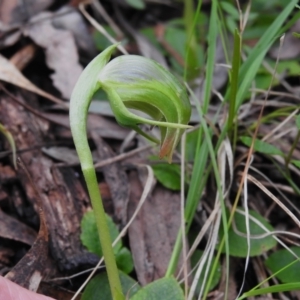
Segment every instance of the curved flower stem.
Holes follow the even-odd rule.
[[[106,266],[108,277],[112,295],[114,300],[121,300],[125,299],[122,293],[121,285],[114,255],[112,245],[112,243],[107,222],[101,196],[98,185],[95,170],[93,166],[92,168],[83,170],[82,169],[90,197],[96,220],[97,227]]]
[[[111,53],[114,49],[113,47],[109,47],[104,54],[108,54],[107,59],[103,59],[103,56],[97,56],[86,68],[81,75],[75,87],[71,97],[70,110],[70,124],[75,146],[77,151],[81,166],[87,186],[89,194],[94,211],[98,233],[106,266],[111,293],[114,300],[124,300],[125,296],[123,295],[118,271],[113,251],[111,239],[105,213],[94,167],[91,151],[88,142],[86,127],[88,109],[93,95],[98,90],[99,86],[97,79],[97,75],[99,71],[105,64],[109,58]]]

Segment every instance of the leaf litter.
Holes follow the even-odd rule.
[[[0,248],[0,265],[3,276],[9,268],[9,277],[20,285],[33,290],[48,284],[46,280],[67,276],[96,265],[98,259],[86,250],[80,242],[80,223],[83,215],[90,207],[74,153],[66,112],[67,102],[59,99],[68,99],[84,64],[96,54],[90,33],[93,29],[87,26],[77,9],[66,5],[56,10],[50,6],[57,2],[48,0],[42,3],[27,1],[2,1],[0,8],[1,29],[4,33],[0,46],[4,54],[0,56],[0,80],[10,84],[5,86],[24,106],[14,103],[9,95],[2,89],[0,99],[0,121],[11,133],[16,143],[17,154],[28,171],[31,181],[22,169],[15,172],[7,170],[12,164],[7,158],[8,145],[1,137],[0,150],[0,220],[1,224],[0,239],[5,241],[5,246]],[[249,206],[268,218],[273,225],[278,225],[278,219],[284,224],[284,229],[299,232],[297,217],[293,221],[274,205],[268,206],[272,198],[280,201],[273,186],[284,192],[288,190],[291,203],[285,202],[288,213],[293,214],[292,204],[297,206],[297,188],[291,189],[283,172],[286,167],[292,175],[299,174],[296,161],[300,161],[300,151],[294,141],[298,139],[292,114],[299,100],[290,88],[282,93],[275,90],[269,93],[271,100],[264,104],[263,100],[268,91],[253,87],[251,91],[255,94],[255,100],[244,105],[244,112],[239,116],[242,128],[237,149],[226,149],[219,161],[222,171],[222,180],[228,191],[227,201],[231,202],[230,196],[237,188],[240,167],[251,143],[251,137],[242,138],[254,130],[253,124],[257,121],[257,111],[266,104],[265,118],[269,117],[270,122],[264,122],[258,130],[259,146],[256,146],[248,182]],[[142,161],[152,165],[160,162],[148,159],[148,151],[129,158],[121,156],[120,144],[129,134],[129,130],[118,127],[112,118],[112,114],[106,102],[94,100],[88,122],[90,142],[95,154],[95,163],[110,162],[98,170],[99,186],[106,189],[106,206],[118,226],[122,228],[130,218],[138,205],[144,187],[141,168],[136,165]],[[159,183],[154,183],[149,195],[129,228],[125,240],[133,255],[136,277],[142,286],[164,276],[174,245],[180,224],[180,193],[169,190]],[[134,20],[126,18],[128,11],[122,9],[114,21],[123,25],[121,38],[127,50],[132,50],[160,61],[169,66],[171,60],[178,49],[171,43],[166,46],[164,36],[160,36],[160,42],[152,43],[150,38],[142,35]],[[218,43],[214,80],[215,96],[221,90],[228,79],[225,56],[220,42]],[[74,291],[85,278],[79,277],[70,284],[61,278],[56,286],[50,288],[44,293],[58,299],[71,299],[74,293],[59,294],[59,285]],[[208,220],[207,233],[216,225],[214,235],[210,237],[201,231],[201,240],[196,242],[202,250],[208,241],[215,243],[218,224],[212,224],[211,220],[197,213],[193,227],[202,226]],[[241,260],[232,258],[229,286],[229,295],[236,296],[240,286],[238,275],[245,271],[240,265]],[[44,68],[48,68],[48,74],[38,74],[47,84],[41,87],[35,84],[30,69],[40,52],[43,56]],[[200,209],[209,214],[215,209],[212,204],[216,189],[212,178],[206,187]],[[250,266],[243,276],[249,279],[245,284],[245,290],[257,283],[256,278],[266,279],[262,269],[255,268],[257,261],[250,259]],[[297,55],[297,40],[292,35],[295,27],[289,31],[284,44],[283,59],[294,59]],[[226,289],[226,262],[221,260],[223,279],[210,295],[220,296]],[[218,112],[225,113],[218,100],[214,98],[206,117],[212,120]],[[287,72],[283,72],[278,83],[286,87],[285,82],[297,89]],[[194,82],[196,95],[200,100],[203,91],[199,78]],[[254,173],[253,168],[257,168],[267,175],[273,185],[268,185],[263,177]],[[275,149],[284,154],[290,153],[290,161],[277,156]],[[47,118],[42,119],[28,110],[28,105]],[[129,153],[139,145],[134,138],[129,145]],[[278,49],[274,48],[269,52],[269,58],[277,58]],[[46,218],[39,222],[37,217],[42,206]],[[199,123],[199,117],[194,107],[192,122]],[[290,117],[279,109],[289,107]],[[16,245],[20,246],[8,255],[6,251]],[[188,175],[194,162],[188,161],[187,170]],[[213,250],[204,254],[212,261]],[[63,146],[48,147],[48,143],[56,143]],[[35,236],[40,225],[42,230],[36,240]],[[19,40],[26,46],[20,50]],[[167,22],[156,26],[169,26]],[[297,240],[296,236],[290,236],[290,240]],[[53,81],[49,89],[49,77]],[[251,234],[242,232],[251,239]],[[258,257],[261,266],[264,260]],[[117,162],[112,159],[120,156]],[[286,245],[291,245],[287,238]],[[34,188],[40,196],[35,195]],[[260,183],[254,182],[258,178]]]

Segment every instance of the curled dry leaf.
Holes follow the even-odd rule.
[[[31,24],[25,33],[38,45],[45,48],[46,60],[48,67],[55,71],[51,76],[54,85],[62,94],[64,98],[70,98],[73,89],[78,78],[82,71],[82,67],[80,65],[75,41],[73,35],[68,31],[54,28],[51,20],[53,16],[53,14],[49,12],[42,12],[31,19]]]
[[[12,63],[3,56],[0,53],[0,80],[4,81],[25,89],[44,97],[56,103],[65,105],[66,106],[61,100],[46,92],[42,90],[29,81]]]

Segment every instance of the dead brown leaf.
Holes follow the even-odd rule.
[[[45,282],[41,282],[40,287],[39,285],[38,293],[45,295],[46,295],[55,299],[62,300],[71,300],[75,293],[59,287],[60,286],[52,285],[50,284]],[[75,298],[75,300],[79,300],[81,296],[82,295],[77,295],[79,296]]]
[[[30,24],[25,32],[36,44],[45,49],[46,60],[47,66],[55,72],[51,76],[54,85],[62,94],[63,98],[70,98],[71,94],[77,80],[83,69],[79,63],[79,59],[75,42],[73,35],[69,31],[55,28],[52,23],[53,14],[49,12],[42,12],[32,18]]]
[[[37,237],[30,250],[26,254],[14,267],[5,277],[6,278],[32,291],[36,292],[42,279],[47,273],[47,265],[50,266],[50,261],[48,253],[49,234],[44,213],[42,208],[42,204],[39,193],[35,186],[35,184],[31,178],[28,171],[21,160],[20,160],[19,164],[24,171],[29,180],[33,190],[38,200],[37,203],[39,215],[40,225],[39,231]],[[6,216],[7,223],[11,223],[12,221],[7,217]],[[22,230],[21,226],[19,224],[19,230]]]
[[[142,55],[148,58],[155,60],[167,69],[168,69],[168,65],[166,60],[165,58],[159,50],[153,45],[149,39],[137,30],[127,21],[125,17],[123,17],[122,13],[118,5],[117,6],[115,1],[114,4],[115,10],[118,20],[122,26],[135,40]]]
[[[128,200],[129,200],[129,187],[127,175],[125,171],[121,166],[119,162],[115,162],[107,166],[102,167],[103,174],[106,181],[109,187],[113,202],[114,206],[114,214],[117,221],[125,225],[127,220],[126,216]],[[92,130],[90,133],[97,147],[97,153],[101,161],[113,157],[114,153],[107,143],[103,140],[97,132]]]
[[[10,263],[10,258],[14,256],[15,255],[14,250],[13,252],[11,248],[4,247],[2,246],[0,246],[0,275],[3,275],[5,271],[3,267],[3,265],[9,265]]]
[[[32,291],[37,291],[39,285],[42,279],[47,271],[46,265],[49,260],[48,251],[48,231],[46,226],[44,214],[40,210],[40,229],[37,238],[31,248],[21,260],[14,267],[5,277],[21,286],[26,288]]]
[[[14,65],[15,65],[18,70],[23,70],[33,58],[35,54],[36,50],[36,48],[33,44],[29,44],[22,48],[17,52],[10,58],[10,62]]]
[[[221,42],[221,38],[218,38],[217,41],[216,50],[215,63],[216,65],[214,69],[213,80],[213,88],[216,90],[220,90],[224,85],[228,79],[228,69],[224,66],[226,63],[226,59],[222,41]]]
[[[35,239],[37,234],[34,230],[18,220],[14,218],[13,218],[5,213],[0,209],[0,237],[9,239],[17,241],[24,243],[28,245],[32,245]]]
[[[92,130],[97,132],[102,138],[107,138],[119,140],[124,140],[130,132],[129,128],[122,127],[115,122],[115,121],[92,114],[90,114],[88,118],[88,133]]]
[[[75,41],[79,49],[85,54],[90,57],[96,56],[97,54],[96,48],[92,37],[86,24],[82,16],[76,8],[66,5],[61,8],[55,12],[55,16],[52,20],[52,24],[53,24],[55,28],[62,29],[66,30],[72,33],[75,39]]]
[[[87,121],[88,125],[88,131],[92,130],[96,131],[102,138],[106,138],[118,140],[124,140],[130,132],[130,130],[124,127],[120,127],[117,123],[112,120],[91,114],[90,114]],[[64,127],[59,129],[56,133],[58,138],[67,139],[65,138],[71,139],[72,137],[70,129],[69,120],[68,115],[59,114],[55,113],[44,113],[43,116],[53,123],[58,124]]]
[[[6,165],[4,167],[1,163],[0,165],[0,181],[1,183],[5,182],[10,181],[16,178],[16,174],[15,170],[11,167]]]
[[[52,4],[55,0],[47,0],[39,1],[25,0],[21,1],[15,0],[2,0],[0,3],[0,30],[1,34],[0,45],[0,49],[10,46],[14,44],[18,41],[21,36],[22,32],[22,25],[32,17]]]
[[[237,295],[237,288],[236,281],[234,277],[237,267],[237,264],[235,260],[231,258],[230,263],[230,269],[229,278],[226,278],[227,272],[226,270],[227,266],[226,262],[227,261],[223,260],[222,265],[222,275],[221,280],[219,284],[218,292],[224,295],[224,294],[227,288],[228,290],[228,299],[236,299]],[[228,288],[226,285],[228,279]]]
[[[44,91],[40,89],[32,83],[19,71],[15,65],[14,65],[8,60],[3,56],[0,53],[0,80],[13,84],[19,87],[23,88],[39,95],[59,104],[64,104],[62,105],[67,106],[63,101]]]
[[[279,45],[274,47],[270,50],[269,54],[272,58],[276,59],[278,58],[278,54],[280,54],[279,60],[280,59],[294,59],[299,57],[300,53],[300,40],[299,38],[294,36],[292,32],[297,32],[297,34],[300,30],[300,21],[297,21],[295,24],[289,31],[285,36],[283,45],[281,46]]]
[[[77,155],[76,150],[65,147],[56,147],[55,146],[47,148],[43,147],[42,149],[43,153],[44,153],[50,157],[54,158],[56,160],[70,164],[79,164],[79,160]]]
[[[129,240],[134,262],[135,268],[139,282],[144,285],[164,276],[167,268],[168,264],[179,229],[180,219],[180,197],[179,193],[175,193],[160,186],[156,186],[152,195],[148,197],[141,210],[129,228]],[[132,171],[129,177],[131,188],[131,193],[128,208],[128,218],[131,217],[136,208],[142,192],[142,187],[137,175],[136,171]]]
[[[8,25],[12,25],[21,24],[28,19],[43,10],[50,6],[55,0],[45,0],[41,1],[23,0],[22,1],[16,0],[2,0],[0,3],[0,19],[3,24]]]
[[[0,202],[6,200],[8,197],[7,193],[2,190],[0,190]]]

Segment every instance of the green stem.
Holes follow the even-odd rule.
[[[232,62],[231,78],[230,97],[229,104],[228,125],[228,131],[230,135],[231,136],[232,136],[232,132],[231,132],[233,125],[235,121],[236,111],[236,100],[238,88],[239,70],[240,66],[241,50],[241,38],[240,34],[237,29],[235,29],[234,38],[234,48]]]
[[[112,243],[99,189],[91,152],[88,142],[86,124],[89,105],[94,94],[99,88],[100,86],[97,80],[97,76],[99,72],[110,58],[110,55],[116,46],[111,46],[103,52],[103,56],[97,56],[85,69],[82,73],[76,84],[71,97],[70,106],[70,125],[74,142],[78,155],[95,215],[97,228],[105,263],[112,296],[113,300],[125,300],[125,297],[122,292],[121,284],[112,246]]]
[[[126,298],[122,294],[122,290],[117,267],[113,251],[111,239],[104,209],[101,196],[99,189],[95,169],[93,168],[82,170],[84,175],[91,201],[95,216],[98,233],[106,266],[110,287],[113,299],[118,300],[122,300]]]
[[[107,273],[112,296],[113,300],[124,300],[125,298],[122,291],[119,275],[113,251],[111,239],[104,209],[95,171],[93,164],[92,155],[88,143],[87,138],[86,131],[78,139],[73,135],[74,140],[78,155],[81,162],[82,169],[87,186],[92,205],[94,211],[98,233],[106,266]],[[82,159],[82,153],[84,153],[84,159]]]

